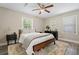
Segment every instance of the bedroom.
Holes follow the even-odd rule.
[[[42,55],[43,54],[47,55],[48,53],[48,55],[52,53],[49,53],[52,51],[54,47],[57,47],[56,45],[58,45],[58,48],[59,46],[61,50],[61,48],[62,44],[64,48],[62,48],[62,52],[63,51],[62,53],[59,49],[56,48],[56,51],[54,51],[53,50],[52,55],[66,54],[70,55],[68,54],[77,54],[75,55],[79,54],[79,53],[76,52],[79,52],[79,29],[78,24],[79,26],[79,19],[78,21],[79,17],[79,3],[52,3],[42,4],[45,6],[52,5],[54,5],[46,10],[50,11],[50,13],[48,12],[43,11],[45,10],[40,10],[32,11],[33,9],[37,9],[39,8],[39,4],[35,3],[0,3],[0,47],[1,45],[0,50],[1,50],[0,53],[3,54],[7,54],[7,52],[11,54],[13,52],[7,51],[10,50],[12,51],[12,50],[13,49],[9,49],[11,48],[9,47],[13,48],[14,51],[14,49],[15,45],[19,43],[9,45],[7,47],[6,35],[11,34],[13,34],[15,31],[17,35],[17,42],[21,41],[20,40],[19,35],[21,38],[22,34],[21,33],[21,37],[20,34],[19,34],[22,29],[23,34],[24,33],[27,33],[28,34],[32,32],[34,33],[38,32],[36,33],[40,33],[39,35],[41,36],[40,34],[44,33],[45,31],[56,32],[56,38],[58,38],[58,40],[55,40],[55,44],[54,46],[53,42],[48,46],[50,47],[44,47],[46,48],[39,50],[37,53],[36,51],[37,56],[38,54]],[[66,52],[68,53],[65,53],[66,48],[67,49],[70,50]],[[8,42],[10,43],[14,43],[13,40],[12,42]],[[69,47],[65,47],[66,44]],[[38,13],[41,11],[41,14]],[[35,34],[35,36],[34,37],[38,35]],[[10,46],[13,46],[14,47],[12,47]],[[40,5],[42,5],[41,3]],[[58,50],[58,54],[57,52]],[[14,53],[16,53],[15,51]],[[68,21],[65,21],[66,20]],[[26,29],[27,28],[29,29]],[[46,34],[45,35],[46,37]]]

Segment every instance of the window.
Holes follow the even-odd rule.
[[[71,16],[68,16],[63,18],[64,30],[65,32],[76,33],[77,33],[77,16],[75,15]]]
[[[31,19],[26,17],[22,17],[22,28],[25,29],[32,29],[32,25],[33,27],[32,23],[33,24]]]

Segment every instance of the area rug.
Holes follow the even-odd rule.
[[[68,43],[70,42],[65,42],[57,40],[55,45],[52,43],[43,49],[42,48],[39,52],[35,52],[35,55],[79,55],[79,45],[78,44]],[[0,55],[8,55],[8,46],[6,45],[2,45],[4,46],[0,46]]]
[[[8,55],[27,55],[26,50],[23,48],[21,43],[16,43],[18,44],[9,45],[8,48]]]
[[[42,48],[39,52],[35,52],[36,55],[65,55],[66,51],[69,46],[69,44],[65,42],[60,41],[56,41],[56,44],[55,45],[52,43],[43,49]]]

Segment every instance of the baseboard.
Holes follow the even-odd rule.
[[[58,39],[61,40],[73,43],[78,44],[79,44],[79,42],[77,41],[67,39],[61,38]]]
[[[7,43],[0,43],[0,46],[7,45]]]
[[[7,45],[7,42],[3,42],[5,43],[0,43],[0,46]],[[9,44],[12,43],[14,43],[14,41],[10,41]],[[18,41],[19,40],[15,41],[18,42]]]

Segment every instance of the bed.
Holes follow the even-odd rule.
[[[34,54],[35,51],[39,51],[40,49],[45,47],[52,42],[54,42],[55,45],[55,39],[53,35],[48,33],[39,33],[33,32],[31,33],[23,33],[20,35],[19,42],[23,44],[23,46],[26,50],[27,54],[31,55]]]

